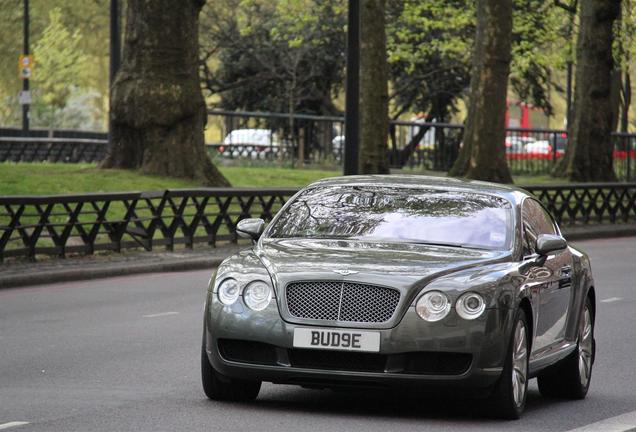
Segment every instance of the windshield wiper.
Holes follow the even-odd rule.
[[[328,239],[335,240],[352,239],[352,237],[350,236],[345,236],[323,235],[309,235],[300,234],[296,235],[289,235],[278,237],[273,237],[271,238],[288,239]]]
[[[432,242],[420,241],[415,241],[410,243],[421,245],[426,245],[446,247],[459,248],[471,249],[480,250],[493,250],[487,247],[470,245],[455,243]]]
[[[423,245],[440,246],[444,247],[465,248],[470,247],[465,245],[456,243],[431,242],[425,241],[409,241],[407,240],[406,242],[414,244]]]
[[[397,239],[382,237],[369,237],[360,236],[356,237],[349,237],[349,239],[373,242],[380,242],[403,243],[410,244],[425,245],[447,247],[459,248],[478,249],[484,249],[479,247],[457,243],[439,242],[435,242],[412,239],[402,239],[404,238]]]

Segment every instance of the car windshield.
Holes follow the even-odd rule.
[[[269,238],[312,238],[349,239],[391,242],[403,242],[491,249],[509,249],[511,243],[512,207],[509,201],[499,197],[482,194],[443,190],[379,187],[338,186],[334,187],[318,187],[306,190],[291,203],[270,228],[268,234]]]

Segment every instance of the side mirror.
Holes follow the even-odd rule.
[[[541,256],[546,256],[552,252],[563,250],[567,248],[567,244],[566,240],[562,237],[557,235],[546,234],[542,234],[538,236],[536,244],[536,252]]]
[[[249,219],[244,219],[238,222],[236,229],[237,234],[241,237],[251,239],[255,242],[260,237],[264,230],[265,226],[265,220],[258,218],[247,218]]]

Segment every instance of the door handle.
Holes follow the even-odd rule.
[[[558,283],[558,288],[560,289],[570,287],[572,282],[572,270],[571,266],[565,266],[561,268],[561,274]]]

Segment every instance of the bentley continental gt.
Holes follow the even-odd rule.
[[[522,189],[490,183],[418,176],[352,176],[321,180],[301,190],[286,203],[267,226],[262,219],[244,219],[236,225],[237,234],[252,239],[252,246],[224,260],[210,279],[205,305],[202,350],[202,381],[205,394],[215,400],[251,400],[257,397],[262,381],[317,388],[362,387],[411,389],[424,392],[459,391],[486,399],[496,417],[518,419],[525,407],[529,379],[537,377],[540,394],[575,399],[584,398],[589,388],[594,360],[595,287],[588,255],[568,244],[552,216],[537,199]]]

